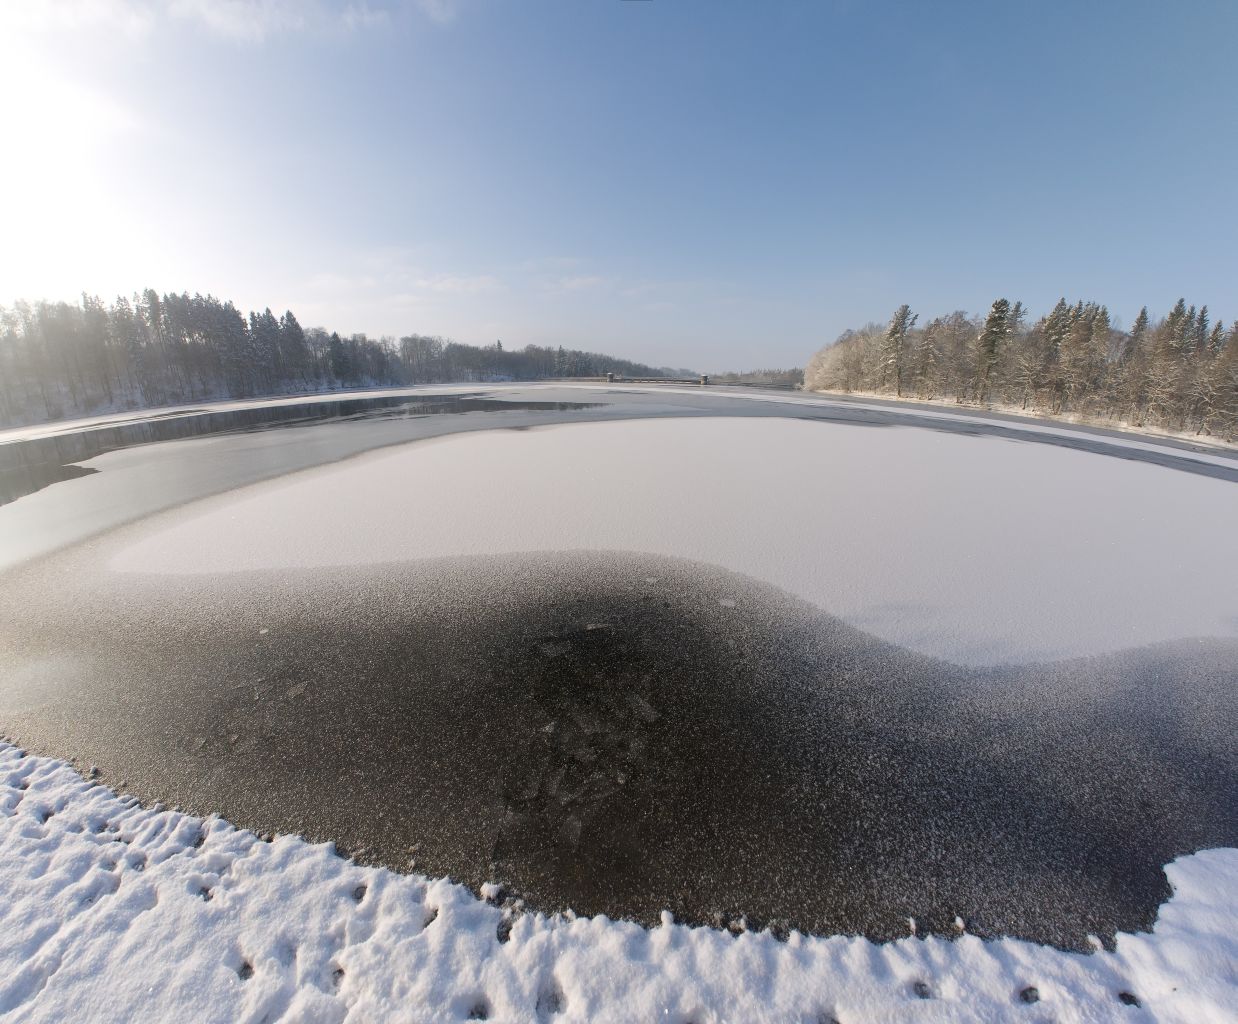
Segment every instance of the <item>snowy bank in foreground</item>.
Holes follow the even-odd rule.
[[[355,865],[330,848],[286,836],[269,844],[222,821],[141,806],[81,777],[69,765],[0,744],[0,1017],[28,1021],[494,1021],[840,1021],[1230,1021],[1238,999],[1238,941],[1231,928],[1238,910],[1238,850],[1213,850],[1177,860],[1166,869],[1175,895],[1161,910],[1154,934],[1119,934],[1115,951],[1081,956],[1013,940],[909,938],[878,947],[864,939],[739,934],[664,924],[657,929],[598,919],[509,918],[459,885]]]

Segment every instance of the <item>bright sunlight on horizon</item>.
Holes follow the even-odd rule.
[[[0,10],[0,98],[10,154],[0,165],[6,244],[0,254],[0,303],[158,292],[212,293],[245,309],[293,309],[305,324],[378,335],[430,334],[478,344],[577,346],[661,365],[722,367],[796,365],[845,328],[884,319],[903,301],[930,315],[985,310],[996,295],[1015,293],[1039,316],[1063,294],[1106,301],[1117,326],[1129,326],[1142,305],[1163,316],[1182,293],[1225,309],[1237,307],[1231,237],[1238,208],[1233,75],[1203,44],[1238,30],[1238,9],[1225,4],[1040,6],[1034,14],[964,3],[948,21],[917,4],[785,3],[754,12],[749,4],[486,2],[479,0],[47,0]]]

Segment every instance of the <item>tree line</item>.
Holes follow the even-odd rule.
[[[233,304],[208,295],[164,294],[149,290],[109,304],[85,294],[79,304],[59,302],[16,303],[12,308],[0,307],[0,424],[15,425],[113,410],[364,386],[598,376],[611,372],[621,376],[652,377],[691,373],[646,365],[602,354],[560,347],[529,345],[519,350],[504,349],[500,341],[485,348],[422,335],[373,339],[363,333],[345,336],[317,327],[304,329],[290,310],[277,318],[270,309],[245,315]]]
[[[750,371],[728,371],[710,375],[711,382],[718,384],[745,384],[795,389],[802,387],[804,380],[804,371],[798,367],[789,369],[758,369]]]
[[[1145,306],[1127,331],[1115,327],[1107,307],[1096,302],[1060,300],[1048,314],[1030,323],[1023,304],[999,298],[983,319],[958,311],[916,327],[919,317],[903,304],[885,326],[875,324],[845,332],[811,359],[805,371],[805,387],[816,390],[864,391],[979,405],[999,404],[1056,415],[1068,415],[1238,439],[1238,320],[1227,328],[1221,318],[1212,319],[1207,306],[1194,307],[1179,299],[1167,316],[1153,321]]]

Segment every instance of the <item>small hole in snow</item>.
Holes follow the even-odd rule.
[[[206,834],[205,829],[199,829],[193,844],[194,849],[202,848],[206,840]]]
[[[1019,994],[1019,999],[1024,1003],[1029,1004],[1033,1004],[1039,1001],[1040,997],[1038,989],[1034,986],[1028,986],[1021,990]]]
[[[485,999],[478,999],[469,1010],[467,1016],[467,1020],[487,1020],[490,1013],[488,1004]]]
[[[198,892],[199,897],[205,901],[209,901],[212,899],[213,895],[211,888],[207,887],[201,887]]]
[[[1122,991],[1118,993],[1118,1000],[1126,1006],[1141,1007],[1141,1002],[1135,994],[1128,991]]]
[[[243,961],[237,972],[239,978],[243,981],[247,980],[253,977],[254,973],[254,969],[251,963],[247,961]]]
[[[430,907],[423,922],[423,929],[428,927],[437,919],[439,911],[437,907]]]
[[[917,998],[924,999],[930,999],[933,995],[932,990],[929,984],[922,980],[917,980],[912,987],[913,992]]]
[[[341,967],[336,967],[332,973],[332,985],[337,988],[340,986],[345,975],[345,970]]]
[[[500,943],[505,943],[509,940],[514,923],[511,917],[504,916],[499,922],[496,929],[496,937]]]
[[[772,919],[767,925],[767,929],[770,934],[776,941],[783,942],[788,941],[792,930],[788,922],[778,919]]]
[[[536,1011],[539,1017],[544,1018],[562,1013],[565,1008],[565,997],[557,982],[552,979],[550,983],[542,989],[538,996],[536,1004]]]
[[[364,898],[367,892],[367,886],[364,884],[358,884],[353,890],[351,895],[355,902],[360,903]]]

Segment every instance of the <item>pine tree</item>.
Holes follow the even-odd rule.
[[[1123,350],[1123,359],[1128,359],[1135,355],[1142,347],[1149,325],[1149,316],[1147,307],[1143,306],[1137,316],[1130,333],[1128,341]]]
[[[1071,307],[1068,306],[1063,296],[1045,320],[1044,327],[1045,336],[1048,343],[1048,357],[1051,362],[1056,362],[1059,357],[1061,346],[1069,333],[1071,322]]]
[[[1219,319],[1214,325],[1208,339],[1207,346],[1208,352],[1214,357],[1225,347],[1225,332],[1222,324]]]
[[[289,382],[296,380],[304,383],[307,375],[310,359],[308,347],[303,329],[294,314],[288,309],[280,319],[278,326],[278,336],[282,362]]]
[[[1021,301],[1016,301],[1011,308],[1008,318],[1008,333],[1012,336],[1017,335],[1027,314],[1026,308]]]
[[[1209,429],[1232,440],[1238,440],[1238,321],[1235,321],[1222,347],[1212,360],[1210,371],[1212,389],[1214,396],[1210,419],[1206,423]]]
[[[1011,332],[1011,320],[1012,312],[1009,300],[1000,297],[992,305],[977,343],[976,396],[977,400],[983,402],[987,399],[993,369],[997,362],[1002,345]],[[1021,317],[1022,306],[1018,304]]]
[[[1043,365],[1040,378],[1056,396],[1062,389],[1062,373],[1061,369],[1062,351],[1071,330],[1072,318],[1072,310],[1063,296],[1043,321],[1042,332],[1044,340]]]
[[[330,371],[335,380],[340,383],[350,382],[353,378],[353,369],[349,350],[337,332],[333,332],[330,336],[328,346]]]
[[[936,334],[940,321],[935,319],[922,331],[915,352],[914,376],[918,392],[921,397],[932,399],[936,395],[939,385],[939,364]]]
[[[1193,342],[1194,346],[1197,350],[1201,350],[1206,347],[1210,324],[1207,304],[1203,305],[1200,309],[1194,325]]]
[[[1092,346],[1098,360],[1107,361],[1109,354],[1111,319],[1107,306],[1101,305],[1096,307],[1092,317],[1090,326],[1091,332]]]
[[[912,313],[908,305],[902,304],[890,320],[882,345],[880,387],[884,390],[888,390],[892,382],[896,395],[902,396],[902,356],[908,333],[918,319],[918,315]]]
[[[1188,312],[1183,298],[1179,298],[1173,308],[1164,321],[1163,328],[1166,346],[1179,351],[1183,346],[1187,329]],[[1193,306],[1190,314],[1193,318]]]

